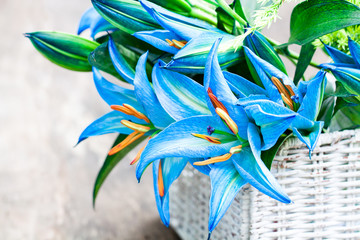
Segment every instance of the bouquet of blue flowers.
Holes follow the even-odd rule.
[[[279,148],[289,136],[295,136],[307,146],[310,158],[321,133],[360,127],[360,1],[330,0],[299,1],[293,10],[290,23],[290,37],[287,43],[280,44],[262,34],[261,30],[276,19],[279,7],[287,1],[280,0],[235,0],[230,3],[224,0],[92,0],[93,7],[87,10],[81,18],[77,35],[57,32],[42,31],[25,34],[40,53],[59,66],[76,71],[92,71],[96,90],[112,110],[88,125],[79,138],[78,143],[89,137],[111,133],[119,133],[96,179],[93,195],[94,204],[99,189],[110,172],[125,155],[140,143],[147,142],[130,163],[136,166],[136,177],[139,182],[146,167],[152,166],[155,197],[158,211],[162,221],[167,227],[170,221],[169,202],[169,188],[188,164],[211,179],[211,194],[209,206],[209,237],[242,187],[248,183],[264,194],[284,203],[291,203],[291,197],[280,186],[270,171],[271,164]],[[312,59],[317,48],[322,48],[332,59],[331,63],[315,63]],[[290,79],[280,55],[291,60],[296,66],[295,76]],[[312,79],[305,79],[304,74],[309,65],[319,70]],[[292,43],[302,46],[299,55],[287,47]],[[117,79],[122,84],[116,84],[105,79],[104,73]],[[91,39],[78,36],[89,29]]]

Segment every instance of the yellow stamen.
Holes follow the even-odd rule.
[[[290,85],[285,85],[286,89],[288,90],[291,95],[291,96],[295,96],[296,95]]]
[[[194,162],[194,165],[198,166],[202,166],[214,163],[227,161],[232,155],[231,153],[226,153],[226,154],[219,156],[211,158],[207,160],[203,161]]]
[[[130,165],[132,165],[138,162],[141,156],[141,155],[145,148],[147,144],[147,142],[138,152],[134,159],[134,161],[133,159],[130,163]],[[151,139],[151,137],[147,138],[150,139]]]
[[[178,49],[180,49],[185,46],[185,44],[188,42],[183,40],[181,41],[179,41],[175,39],[171,40],[169,39],[165,39],[166,41],[169,45],[170,46],[174,47]]]
[[[174,46],[174,43],[169,39],[165,39],[166,41],[169,45],[170,46]]]
[[[136,132],[132,132],[134,133],[129,134],[124,140],[115,146],[109,151],[108,155],[113,155],[119,152],[132,143],[144,135],[144,133]]]
[[[143,151],[146,146],[147,145],[144,146],[140,149],[135,157],[130,163],[130,165],[132,165],[136,163],[137,163],[140,158]]]
[[[172,41],[174,44],[176,48],[180,49],[186,45],[187,41],[179,41],[175,39],[172,40]]]
[[[232,154],[235,154],[241,152],[242,148],[242,145],[240,145],[238,146],[233,147],[230,149],[230,153]]]
[[[294,110],[294,108],[292,100],[288,98],[283,94],[281,92],[281,96],[284,103],[292,110]]]
[[[279,79],[275,77],[271,77],[271,80],[274,84],[278,90],[280,94],[284,94],[287,98],[291,99],[291,97],[289,93],[286,88],[285,88],[283,84]]]
[[[216,108],[215,110],[218,115],[219,115],[221,119],[225,121],[226,124],[232,132],[233,132],[236,136],[238,132],[238,128],[237,125],[231,118],[228,114],[228,113],[224,111],[220,108]]]
[[[150,123],[150,120],[142,113],[136,110],[135,108],[128,104],[123,104],[123,106],[130,110],[133,114],[136,117],[140,119],[142,119],[146,121],[148,123]]]
[[[212,104],[215,108],[219,108],[223,110],[227,113],[228,113],[227,109],[225,107],[217,98],[213,93],[211,89],[212,88],[208,88],[207,92],[210,99],[212,103]]]
[[[144,120],[148,123],[150,123],[150,120],[143,114],[135,109],[135,108],[128,104],[123,104],[123,106],[117,105],[111,105],[111,108],[114,110],[116,110],[124,113],[128,115],[131,115]]]
[[[117,105],[111,105],[111,107],[110,105],[111,109],[122,112],[128,115],[132,115],[132,112],[130,110],[123,106]]]
[[[221,144],[220,139],[215,137],[208,136],[203,134],[200,134],[192,133],[193,136],[196,137],[204,139],[212,143],[219,144]]]
[[[135,123],[132,122],[127,120],[121,120],[121,123],[127,127],[135,131],[145,133],[149,131],[150,129],[150,127]]]
[[[158,180],[158,186],[159,190],[159,194],[162,198],[164,195],[164,185],[162,172],[161,163],[161,159],[159,162]]]

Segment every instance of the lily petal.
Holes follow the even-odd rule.
[[[320,110],[323,98],[326,85],[326,72],[324,71],[319,71],[315,77],[311,80],[308,82],[306,90],[306,95],[305,95],[298,111],[297,112],[301,115],[311,120],[316,120],[316,118]]]
[[[209,87],[210,88],[219,101],[224,104],[225,107],[229,113],[230,117],[235,121],[239,130],[239,134],[241,137],[246,139],[246,135],[248,120],[245,111],[240,107],[236,105],[237,99],[231,90],[226,81],[219,65],[217,51],[221,41],[221,39],[217,39],[214,43],[209,53],[205,67],[204,78],[204,86],[206,91]],[[215,110],[208,96],[207,98],[208,106],[212,112],[215,117],[216,115]]]
[[[135,70],[131,67],[130,66],[121,54],[116,47],[115,43],[110,36],[108,43],[108,49],[111,60],[116,70],[122,78],[124,78],[128,83],[133,84],[133,83],[135,76]]]
[[[109,23],[103,18],[100,15],[93,7],[90,7],[82,16],[79,25],[77,34],[79,35],[84,31],[89,28],[91,32],[91,36],[94,40],[95,35],[100,32],[103,31],[113,30],[116,29],[114,26]]]
[[[111,133],[116,133],[114,132],[125,134],[129,134],[134,131],[130,129],[121,124],[121,120],[130,120],[139,122],[139,119],[136,118],[132,116],[129,116],[120,112],[116,111],[112,111],[99,118],[92,123],[82,132],[80,136],[77,144],[89,137],[101,135]],[[141,123],[146,123],[140,119]]]
[[[200,166],[196,165],[194,165],[194,162],[197,162],[202,160],[204,159],[196,158],[189,158],[188,160],[189,162],[192,166],[193,167],[197,170],[203,174],[207,175],[208,176],[210,172],[211,169],[209,165]]]
[[[237,98],[247,97],[250,95],[257,94],[262,95],[266,95],[266,91],[264,89],[248,80],[236,74],[230,72],[224,71],[223,70],[223,74],[228,84],[232,91],[233,92],[237,95]]]
[[[146,63],[148,52],[142,55],[139,59],[136,68],[134,83],[136,97],[139,103],[141,103],[145,111],[147,116],[156,127],[161,129],[164,128],[173,122],[173,120],[163,108],[160,103],[147,77],[146,70]]]
[[[167,10],[155,4],[145,0],[141,0],[140,2],[144,8],[160,25],[166,29],[171,31],[182,38],[184,40],[188,41],[194,37],[198,36],[205,31],[218,32],[222,31],[205,22],[198,19],[191,18],[180,15]]]
[[[295,127],[292,127],[293,132],[302,142],[306,144],[306,145],[309,149],[309,156],[311,159],[311,154],[314,149],[315,148],[320,135],[324,124],[324,122],[320,121],[316,121],[318,122],[315,122],[313,127],[311,128],[307,128],[306,130],[302,130]]]
[[[285,107],[284,107],[269,100],[256,100],[254,101],[244,102],[240,102],[241,105],[245,106],[245,110],[250,117],[255,121],[256,125],[261,126],[261,133],[263,137],[264,145],[261,150],[266,150],[270,148],[275,145],[278,139],[283,132],[288,129],[298,114],[294,112]],[[238,101],[243,100],[242,98]]]
[[[158,160],[153,163],[153,177],[155,197],[156,202],[159,214],[161,219],[164,224],[168,227],[170,222],[169,203],[169,190],[171,185],[180,175],[187,163],[187,158],[166,158],[164,159]],[[160,196],[158,183],[159,171],[159,164],[161,160],[162,177],[164,186],[164,193],[163,197]]]
[[[173,119],[178,120],[189,117],[197,115],[209,115],[210,112],[206,104],[206,95],[203,87],[199,84],[188,77],[184,75],[171,71],[161,68],[164,63],[160,61],[153,68],[152,76],[154,88],[157,96],[162,106]]]
[[[244,50],[246,55],[253,65],[267,92],[267,94],[273,101],[278,103],[282,103],[282,99],[280,94],[278,90],[272,82],[271,77],[275,77],[282,80],[286,85],[290,85],[293,90],[295,94],[300,96],[298,91],[293,82],[282,72],[269,63],[260,58],[255,54],[248,48],[244,46]],[[302,100],[303,99],[298,100],[301,102]]]
[[[240,153],[233,155],[231,159],[235,166],[238,171],[243,178],[253,186],[263,193],[281,202],[286,203],[290,203],[291,201],[286,193],[285,194],[276,180],[262,161],[255,158],[252,153],[251,149],[248,147],[244,147]]]
[[[324,44],[324,46],[327,52],[333,60],[336,63],[340,63],[355,64],[355,62],[353,58],[349,55],[348,55],[341,51],[335,48],[328,45]]]
[[[200,138],[194,137],[191,133],[206,134],[207,136],[207,127],[210,126],[218,130],[232,134],[224,125],[220,125],[216,117],[210,116],[196,116],[188,118],[173,123],[149,141],[140,159],[136,169],[136,176],[139,181],[142,174],[146,167],[155,160],[167,157],[177,157],[200,158],[214,157],[228,153],[229,149],[240,144],[238,140],[234,138],[229,139],[228,142],[220,144],[215,144]],[[215,133],[211,136],[217,136]]]
[[[177,40],[181,40],[181,38],[175,34],[170,31],[166,30],[154,30],[152,31],[142,31],[134,33],[133,36],[152,45],[153,46],[161,50],[170,53],[175,54],[180,50],[170,45],[169,44],[166,40],[167,39],[171,40],[175,39]]]
[[[134,107],[139,111],[142,112],[142,107],[138,104],[133,90],[127,89],[119,86],[108,81],[104,78],[102,76],[99,70],[93,67],[93,76],[95,85],[99,94],[108,105],[121,105],[125,103],[130,105]]]
[[[330,64],[323,64],[320,66],[330,70],[337,80],[342,83],[347,91],[352,94],[357,95],[358,100],[360,100],[360,69],[345,67],[337,67]]]
[[[359,69],[360,67],[360,46],[357,42],[353,41],[349,36],[348,43],[350,52],[352,57],[353,57],[354,61]]]
[[[218,163],[211,166],[210,176],[211,184],[211,195],[209,205],[210,209],[209,218],[209,224],[208,228],[210,233],[213,231],[230,206],[233,200],[240,190],[243,185],[247,183],[239,174],[234,166],[231,161],[222,163]]]
[[[258,161],[262,161],[261,158],[261,151],[262,145],[260,131],[258,127],[254,124],[253,123],[249,123],[248,128],[248,141],[250,145],[251,150],[254,156],[257,160]]]
[[[235,64],[244,58],[242,51],[235,51],[233,39],[236,37],[225,33],[221,34],[217,33],[207,33],[203,33],[197,37],[192,38],[185,46],[178,51],[173,58],[165,67],[171,70],[187,73],[203,73],[207,59],[208,54],[213,44],[218,38],[222,37],[223,39],[219,45],[218,54],[218,60],[222,69]]]

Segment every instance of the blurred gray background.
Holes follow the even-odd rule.
[[[178,239],[174,232],[162,225],[158,216],[154,199],[150,171],[145,174],[141,183],[137,183],[134,173],[135,168],[128,165],[137,152],[129,153],[129,158],[118,164],[101,189],[97,201],[96,210],[93,210],[91,200],[93,182],[116,135],[99,136],[88,140],[74,148],[78,136],[89,123],[110,110],[98,95],[92,81],[91,73],[79,73],[66,70],[54,65],[40,55],[22,33],[40,30],[52,30],[75,33],[80,16],[90,5],[90,0],[43,0],[19,1],[1,0],[0,17],[1,35],[0,42],[0,124],[1,128],[0,141],[1,162],[0,167],[0,240],[92,239],[96,240],[115,239],[128,240],[137,239]],[[289,25],[288,21],[292,5],[288,6],[280,13],[283,19],[272,25],[271,30],[273,38],[283,43],[289,38]],[[294,76],[292,68],[289,75]]]

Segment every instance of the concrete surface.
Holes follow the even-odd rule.
[[[115,135],[110,135],[92,138],[73,148],[81,131],[91,122],[109,110],[108,106],[100,99],[93,85],[91,74],[68,71],[54,65],[37,53],[28,40],[23,37],[21,33],[39,30],[54,30],[75,33],[78,21],[83,11],[90,6],[90,0],[44,0],[18,1],[2,0],[0,11],[0,28],[2,35],[0,39],[0,134],[0,240],[49,240],[76,239],[97,240],[114,239],[127,240],[178,239],[174,232],[161,224],[157,212],[154,200],[150,172],[146,173],[141,184],[137,184],[134,174],[134,168],[128,165],[134,154],[119,164],[107,180],[99,193],[96,210],[92,209],[91,201],[92,185]],[[287,21],[279,22],[270,29],[275,39],[284,43],[289,38]],[[291,11],[287,9],[283,11],[283,19],[287,19]],[[294,70],[289,70],[291,77]]]
[[[122,240],[155,239],[174,240],[178,238],[172,230],[163,226],[159,219],[154,199],[150,174],[146,174],[141,184],[137,184],[134,173],[134,167],[130,167],[129,163],[133,156],[118,165],[99,192],[96,211],[92,210],[91,197],[93,184],[98,171],[115,135],[104,136],[91,139],[74,148],[77,139],[82,130],[96,118],[109,111],[108,107],[99,97],[94,87],[90,73],[77,73],[62,69],[52,64],[35,51],[29,40],[23,37],[21,33],[39,30],[54,30],[75,33],[80,16],[90,5],[90,0],[63,1],[47,0],[16,1],[2,0],[0,11],[0,27],[2,35],[0,39],[0,132],[0,239],[5,240],[92,240],[118,239]]]

